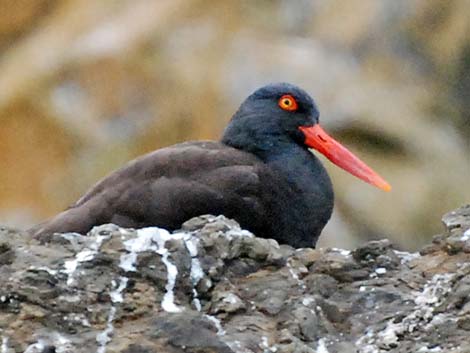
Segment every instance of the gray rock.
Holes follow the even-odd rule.
[[[446,214],[442,217],[442,221],[448,232],[450,232],[456,229],[464,230],[470,228],[470,203],[456,210],[454,210]]]
[[[214,290],[214,295],[212,296],[212,300],[210,314],[217,314],[222,312],[229,313],[234,313],[246,309],[245,303],[234,293],[230,291],[224,291],[216,287]]]
[[[420,253],[397,252],[387,240],[368,242],[351,252],[339,249],[293,249],[266,239],[259,239],[244,231],[234,222],[223,217],[205,216],[187,221],[181,230],[171,235],[160,229],[131,230],[109,225],[97,227],[86,236],[74,234],[55,234],[45,246],[23,233],[9,229],[0,232],[0,352],[123,352],[127,353],[174,352],[260,352],[359,353],[378,352],[464,352],[469,345],[470,317],[470,253],[467,248],[469,216],[467,207],[445,216],[446,232]]]

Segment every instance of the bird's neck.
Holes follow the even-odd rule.
[[[282,148],[273,150],[262,158],[266,164],[283,175],[291,183],[297,187],[305,194],[316,194],[321,193],[332,194],[332,187],[330,179],[325,169],[319,159],[311,152],[307,149],[294,143],[292,143],[287,146],[282,146]]]
[[[273,126],[267,129],[240,123],[241,122],[234,118],[228,126],[221,140],[222,143],[235,148],[255,155],[284,178],[292,185],[298,189],[300,193],[324,200],[329,199],[333,200],[333,192],[330,179],[325,169],[317,157],[306,148],[300,145],[293,140],[284,132]]]
[[[324,226],[331,216],[334,200],[334,196],[331,181],[325,169],[318,158],[305,148],[296,144],[292,144],[289,148],[281,150],[274,150],[264,161],[272,171],[279,175],[279,185],[271,187],[275,188],[283,185],[283,192],[279,194],[279,199],[274,202],[276,206],[272,210],[281,225],[287,225],[282,233],[292,237],[293,233],[303,235],[295,240],[302,246],[312,246],[315,242]]]
[[[222,143],[229,146],[255,155],[264,161],[282,155],[285,150],[290,147],[292,141],[285,138],[285,136],[268,133],[254,129],[253,130],[246,128],[238,130],[238,126],[229,126],[229,127],[221,140]]]
[[[305,195],[313,195],[314,198],[329,199],[333,199],[333,193],[331,181],[325,169],[320,161],[314,154],[304,147],[283,136],[265,136],[256,136],[256,138],[232,134],[226,134],[222,139],[222,143],[255,155],[284,178],[301,193]]]
[[[278,124],[276,119],[270,119],[257,116],[253,116],[241,110],[239,110],[234,116],[228,125],[221,140],[222,143],[235,148],[255,155],[264,161],[268,156],[277,150],[281,152],[284,148],[292,143],[292,141],[282,128]]]

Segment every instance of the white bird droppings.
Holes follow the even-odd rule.
[[[96,338],[98,345],[97,353],[105,353],[106,351],[106,346],[111,340],[111,339],[110,335],[113,333],[114,329],[113,322],[115,315],[116,311],[116,307],[112,306],[109,313],[107,323],[106,329],[97,335]]]
[[[106,353],[106,345],[111,341],[111,337],[110,337],[114,330],[113,322],[115,317],[116,311],[116,306],[115,304],[123,302],[123,290],[127,287],[128,279],[127,277],[121,276],[119,279],[119,284],[112,280],[112,286],[116,288],[110,292],[110,296],[112,304],[110,311],[108,316],[107,323],[105,330],[101,332],[96,336],[96,340],[98,344],[98,348],[97,353]]]
[[[289,261],[287,261],[286,266],[288,268],[289,272],[294,279],[295,279],[299,286],[300,287],[303,289],[306,289],[306,287],[305,283],[301,280],[299,276],[294,270],[294,269]]]
[[[191,271],[190,276],[194,288],[204,275],[203,271],[197,256],[197,251],[198,239],[189,233],[177,233],[171,234],[166,230],[156,227],[149,227],[137,230],[137,237],[125,241],[124,245],[128,253],[121,255],[120,262],[120,267],[127,272],[132,271],[136,271],[137,254],[144,251],[153,251],[161,255],[162,261],[165,265],[167,269],[167,283],[165,287],[166,291],[161,304],[163,309],[168,312],[180,312],[184,309],[174,303],[174,288],[178,272],[177,268],[169,259],[169,252],[164,245],[168,240],[175,239],[182,239],[191,257]],[[197,310],[201,310],[201,306],[196,289],[192,288],[194,297],[193,302]]]
[[[452,274],[436,274],[424,287],[422,292],[417,293],[415,300],[415,304],[423,306],[427,306],[432,313],[434,307],[449,290],[450,292],[450,286],[446,285],[453,279],[454,275]]]
[[[199,259],[197,258],[198,252],[198,247],[199,239],[190,233],[185,233],[183,238],[187,249],[191,257],[191,263],[190,276],[193,288],[193,303],[197,311],[201,311],[202,308],[201,303],[198,297],[198,293],[196,287],[204,275]]]
[[[412,253],[403,251],[393,250],[394,252],[400,259],[401,264],[404,264],[420,257],[420,254],[417,252]]]
[[[121,303],[123,300],[123,293],[122,295],[123,290],[127,287],[128,279],[127,277],[121,276],[120,278],[120,282],[116,289],[110,292],[110,296],[112,303]],[[114,287],[117,284],[113,281]]]
[[[217,335],[222,336],[224,336],[226,333],[221,324],[220,320],[215,317],[211,315],[203,315],[214,324],[217,330]]]
[[[273,353],[277,352],[278,348],[274,345],[270,346],[269,343],[267,336],[262,336],[262,339],[260,344],[258,345],[263,349],[263,353]]]
[[[455,274],[447,273],[445,274],[435,274],[432,279],[425,284],[421,292],[415,292],[415,297],[414,301],[417,307],[398,322],[393,318],[388,321],[386,327],[378,333],[368,329],[365,334],[356,341],[356,345],[361,347],[363,353],[377,353],[382,351],[379,347],[387,347],[387,349],[396,345],[399,340],[399,337],[405,333],[413,333],[419,325],[427,322],[428,330],[432,330],[435,325],[445,323],[446,319],[445,315],[434,315],[435,308],[441,304],[452,287],[451,282],[455,279]]]
[[[55,351],[57,353],[67,353],[75,351],[74,347],[72,345],[71,341],[67,338],[63,336],[59,333],[56,333],[54,341]]]
[[[332,250],[339,253],[344,256],[349,256],[351,255],[351,251],[349,250],[337,248],[334,247],[330,249]]]
[[[167,283],[165,287],[166,291],[161,304],[163,309],[168,312],[176,313],[182,311],[182,308],[178,306],[174,303],[174,294],[173,290],[176,282],[177,273],[178,275],[177,267],[168,260],[168,251],[165,247],[166,252],[160,253],[162,256],[162,262],[166,265],[167,269]]]
[[[51,332],[46,335],[45,334],[34,343],[28,346],[24,352],[25,353],[42,353],[47,346],[54,346],[57,353],[67,353],[76,351],[75,347],[74,347],[69,339],[65,337],[59,332]],[[2,353],[6,353],[8,350],[7,342],[6,344],[3,340],[2,345]],[[4,347],[4,342],[6,346]]]
[[[316,351],[316,353],[329,353],[329,352],[326,345],[325,340],[326,339],[323,338],[319,339],[318,344]]]
[[[9,338],[7,336],[3,336],[2,339],[1,349],[1,353],[7,353],[8,351],[8,347],[9,349],[8,344]]]
[[[387,271],[387,269],[383,267],[379,267],[375,269],[375,272],[380,275],[382,275],[386,273]]]
[[[308,306],[313,303],[315,302],[315,298],[311,297],[306,297],[302,299],[302,303],[304,306]]]
[[[137,254],[144,251],[153,251],[162,256],[162,261],[165,265],[167,269],[167,283],[165,287],[166,291],[161,304],[163,309],[168,312],[181,312],[182,308],[178,306],[174,303],[174,295],[173,290],[176,282],[176,278],[178,273],[177,268],[169,259],[169,251],[165,247],[166,241],[172,239],[183,239],[185,235],[184,233],[171,234],[166,230],[156,227],[148,227],[137,230],[137,237],[128,240],[124,242],[124,245],[129,254],[123,254],[120,259],[120,267],[127,272],[136,270],[135,266],[137,258]]]
[[[135,252],[132,252],[121,255],[120,260],[120,268],[127,272],[134,272],[137,270],[135,266],[135,264],[137,260],[137,253]]]
[[[45,346],[45,344],[44,340],[40,339],[35,343],[30,345],[29,345],[24,352],[25,353],[40,353],[44,350]]]
[[[466,241],[470,239],[470,228],[466,230],[463,234],[461,238],[461,241]]]
[[[74,275],[79,264],[83,262],[91,261],[98,252],[104,240],[108,239],[111,235],[102,235],[98,234],[88,246],[83,250],[76,254],[75,258],[71,260],[65,261],[64,266],[63,273],[67,274],[68,278],[67,279],[67,285],[72,285],[74,280]]]

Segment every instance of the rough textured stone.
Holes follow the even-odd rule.
[[[436,238],[432,250],[414,254],[398,251],[386,240],[368,242],[352,252],[339,249],[293,249],[265,239],[259,239],[223,217],[204,216],[188,221],[183,230],[171,234],[158,228],[138,230],[123,229],[112,225],[97,226],[86,236],[75,234],[55,234],[49,244],[40,244],[26,234],[3,227],[0,234],[0,352],[101,352],[145,353],[218,352],[256,353],[283,352],[335,353],[410,352],[465,352],[470,343],[469,335],[470,327],[470,255],[464,246],[470,233],[468,207],[445,215],[446,233]]]

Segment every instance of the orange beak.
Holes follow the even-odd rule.
[[[391,186],[379,175],[342,145],[331,137],[321,128],[319,124],[316,124],[312,126],[303,126],[298,128],[305,135],[305,144],[323,154],[332,162],[341,168],[362,180],[387,192],[391,190]]]

